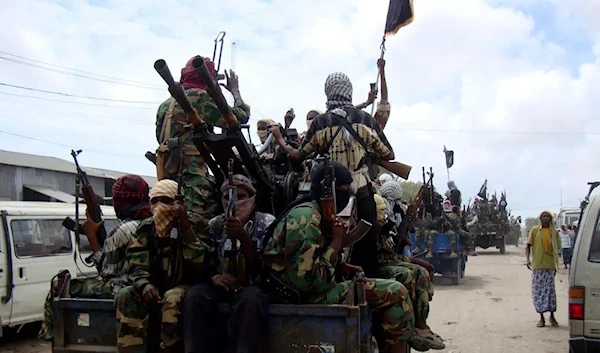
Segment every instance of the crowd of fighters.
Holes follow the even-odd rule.
[[[293,110],[285,115],[285,128],[266,120],[258,121],[258,135],[264,143],[269,132],[273,133],[273,156],[299,161],[327,153],[335,173],[335,204],[338,214],[353,200],[357,217],[374,225],[368,234],[353,245],[351,257],[345,256],[343,244],[348,231],[348,223],[340,217],[326,233],[321,227],[321,199],[326,171],[322,163],[311,169],[310,191],[276,215],[256,211],[257,188],[247,176],[236,174],[222,185],[216,185],[200,153],[192,141],[185,114],[173,98],[167,99],[158,109],[156,125],[157,157],[167,150],[165,140],[176,137],[183,142],[183,153],[177,163],[164,163],[160,179],[151,189],[141,177],[134,175],[121,176],[113,186],[113,205],[120,223],[112,229],[102,247],[96,235],[101,224],[87,219],[82,228],[94,251],[90,257],[100,273],[98,278],[71,279],[64,272],[58,275],[47,298],[40,339],[53,340],[53,319],[52,298],[58,296],[115,299],[118,352],[142,352],[146,350],[151,314],[156,311],[161,321],[160,346],[165,351],[184,351],[188,353],[215,352],[224,341],[230,352],[256,352],[269,305],[283,301],[264,284],[265,277],[270,276],[298,295],[296,304],[340,304],[346,300],[355,274],[365,273],[366,300],[375,313],[375,333],[392,353],[405,352],[407,344],[419,350],[444,349],[443,339],[428,327],[429,306],[434,294],[432,281],[434,269],[428,262],[407,256],[400,251],[405,234],[397,234],[406,211],[400,184],[392,178],[377,178],[369,159],[392,160],[395,154],[383,131],[390,115],[385,75],[385,61],[377,61],[380,74],[381,89],[372,89],[365,104],[352,105],[352,83],[345,74],[337,72],[328,76],[324,85],[327,102],[324,111],[314,110],[307,113],[307,130],[294,142],[285,133],[294,118]],[[192,67],[192,57],[182,70],[180,82],[190,102],[208,127],[227,128],[221,113],[207,92],[205,84]],[[417,233],[427,237],[440,228],[464,237],[459,218],[460,203],[453,183],[449,183],[450,194],[441,214],[433,215],[425,212],[416,226]],[[236,73],[229,71],[224,86],[234,97],[232,111],[240,124],[248,123],[251,109],[241,97]],[[224,328],[218,324],[218,303],[230,303],[231,311]],[[228,190],[232,185],[236,188],[235,216],[226,217],[230,202]],[[382,96],[374,117],[362,110],[374,103],[379,92]],[[183,202],[178,201],[178,166],[182,166]],[[208,69],[216,74],[212,61],[204,59]],[[469,249],[453,249],[453,256],[459,251],[473,251]]]

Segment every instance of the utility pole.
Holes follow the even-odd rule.
[[[560,192],[560,204],[561,210],[563,205],[562,189],[561,187]]]
[[[236,45],[235,41],[233,42],[232,43],[231,60],[231,65],[230,69],[234,71],[236,70],[235,65],[236,67]]]

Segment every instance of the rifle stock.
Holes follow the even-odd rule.
[[[209,72],[204,61],[204,57],[198,56],[192,61],[192,65],[198,75],[206,85],[207,91],[221,112],[226,122],[230,127],[234,127],[238,125],[237,120],[223,95],[219,85],[215,84],[213,77]]]
[[[396,161],[377,160],[377,164],[378,164],[384,168],[392,173],[397,175],[406,180],[409,176],[412,168],[413,167]]]
[[[82,150],[76,151],[72,150],[71,155],[73,156],[76,167],[77,177],[81,184],[81,190],[87,209],[88,216],[96,223],[102,222],[102,214],[100,206],[96,198],[96,196],[90,183],[86,172],[82,170],[78,163],[77,156]],[[103,247],[107,234],[107,233],[104,225],[101,225],[96,235],[100,246]],[[75,206],[80,207],[77,203]]]
[[[171,95],[177,102],[184,112],[189,123],[196,126],[202,123],[202,121],[197,112],[192,106],[187,97],[183,88],[179,82],[175,82],[165,60],[159,58],[154,64],[154,68],[167,84],[168,86],[168,90]]]
[[[321,229],[326,239],[330,239],[335,221],[336,215],[336,210],[334,194],[335,190],[335,178],[333,166],[330,165],[329,157],[327,154],[324,159],[325,169],[325,175],[323,181],[321,182],[322,194],[319,202],[321,210]]]

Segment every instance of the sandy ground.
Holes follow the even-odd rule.
[[[557,280],[558,311],[556,317],[561,326],[557,328],[540,328],[535,327],[539,317],[535,312],[530,295],[530,272],[524,265],[524,248],[508,247],[505,255],[500,255],[497,249],[479,250],[479,256],[469,258],[466,269],[466,275],[458,286],[451,285],[448,280],[436,277],[436,292],[433,299],[429,323],[432,328],[445,339],[447,349],[437,352],[452,353],[473,353],[477,352],[494,353],[563,353],[568,351],[567,300],[568,279],[566,270],[560,271]],[[14,331],[5,331],[6,337],[0,341],[0,353],[51,353],[50,345],[35,338],[39,325],[27,325],[18,335]]]
[[[436,277],[436,290],[431,306],[429,324],[445,341],[447,348],[438,352],[453,353],[473,353],[477,352],[494,353],[568,353],[568,270],[560,270],[556,282],[558,307],[555,315],[560,327],[556,328],[549,327],[541,328],[536,327],[539,316],[534,309],[530,292],[531,272],[526,268],[524,258],[524,248],[511,246],[503,256],[496,249],[478,250],[479,256],[469,258],[466,267],[466,274],[458,286],[453,286],[445,279]]]

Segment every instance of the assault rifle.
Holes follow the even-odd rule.
[[[78,241],[81,228],[79,221],[79,190],[80,188],[87,208],[87,212],[92,220],[96,223],[102,222],[102,212],[96,196],[90,183],[86,172],[82,170],[78,162],[77,157],[83,150],[72,150],[71,154],[74,159],[76,167],[76,190],[76,221],[69,217],[65,218],[62,225],[76,234],[76,240]],[[98,230],[97,237],[100,247],[103,247],[107,234],[105,227],[102,224]]]
[[[333,167],[330,163],[329,156],[325,154],[324,159],[325,174],[324,178],[321,182],[321,196],[319,203],[321,210],[321,230],[325,239],[331,239],[332,232],[336,217],[335,183],[335,172]]]
[[[235,203],[237,200],[237,189],[234,183],[233,177],[234,161],[233,159],[229,159],[228,166],[228,180],[229,184],[228,191],[229,195],[228,200],[228,207],[226,211],[226,220],[235,215]],[[225,250],[231,250],[230,257],[231,272],[236,276],[238,275],[237,270],[237,239],[226,239]]]
[[[398,227],[398,235],[407,245],[411,246],[412,244],[408,236],[411,227],[418,217],[418,211],[423,202],[427,203],[427,198],[431,199],[433,194],[432,181],[434,175],[432,171],[429,174],[429,180],[425,181],[425,169],[423,166],[423,184],[408,205],[405,216]],[[402,242],[401,240],[398,244],[399,246]]]

